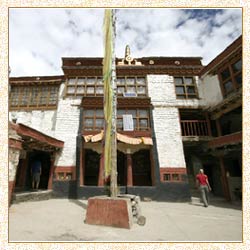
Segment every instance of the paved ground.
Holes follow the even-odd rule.
[[[52,199],[44,201],[25,202],[11,205],[9,212],[9,241],[103,241],[179,241],[242,241],[242,211],[239,205],[231,205],[225,202],[214,202],[207,208],[203,207],[197,199],[191,203],[181,203],[159,202],[152,201],[141,203],[142,213],[146,218],[146,224],[142,226],[134,224],[132,229],[124,229],[102,226],[88,225],[83,222],[85,218],[87,204],[86,200]]]

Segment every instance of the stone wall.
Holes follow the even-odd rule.
[[[61,153],[57,158],[55,164],[57,166],[63,167],[63,166],[67,167],[72,166],[76,166],[76,159],[77,137],[79,129],[80,110],[79,106],[81,102],[81,97],[77,98],[70,98],[72,97],[62,98],[62,95],[59,100],[58,105],[56,120],[55,133],[55,137],[59,139],[64,141],[64,147]],[[64,85],[63,84],[59,90],[63,92]]]
[[[8,176],[8,182],[9,200],[9,206],[11,199],[13,190],[15,186],[15,180],[16,176],[17,168],[19,161],[20,152],[22,148],[21,140],[20,136],[17,135],[16,131],[15,131],[10,128],[9,131],[9,163],[8,167],[9,171]]]

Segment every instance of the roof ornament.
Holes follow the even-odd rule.
[[[124,59],[121,60],[123,61],[118,62],[118,65],[121,66],[129,65],[130,66],[134,65],[137,66],[141,66],[142,64],[143,63],[139,62],[131,56],[130,46],[128,45],[126,45],[125,50],[125,54]]]
[[[126,45],[125,52],[125,59],[128,63],[130,65],[133,60],[133,59],[130,54],[130,49],[129,45]]]

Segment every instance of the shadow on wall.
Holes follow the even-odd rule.
[[[53,193],[55,198],[61,198],[76,199],[77,197],[77,191],[76,193],[77,187],[77,182],[74,180],[69,180],[67,181],[54,181],[53,184]]]

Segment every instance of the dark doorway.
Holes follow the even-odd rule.
[[[85,172],[84,181],[85,185],[97,186],[98,184],[99,167],[100,161],[100,155],[96,152],[92,150],[86,149],[85,152]]]
[[[133,183],[134,186],[151,186],[152,184],[151,174],[151,170],[150,151],[148,150],[140,150],[132,155]]]
[[[33,151],[28,154],[28,165],[26,173],[26,176],[25,187],[29,189],[29,188],[33,187],[32,186],[31,165],[33,161],[37,160],[41,161],[42,168],[42,172],[40,178],[39,190],[40,189],[46,189],[48,188],[48,184],[50,169],[51,162],[50,159],[50,155],[48,152],[38,151]]]
[[[207,176],[209,181],[209,183],[212,189],[212,193],[214,191],[214,187],[213,178],[214,180],[213,175],[213,165],[207,164],[206,164],[203,166],[204,172]]]
[[[122,186],[126,186],[126,182],[127,178],[126,171],[127,162],[126,155],[123,153],[119,151],[117,151],[117,170],[118,174],[117,181],[118,185]]]

